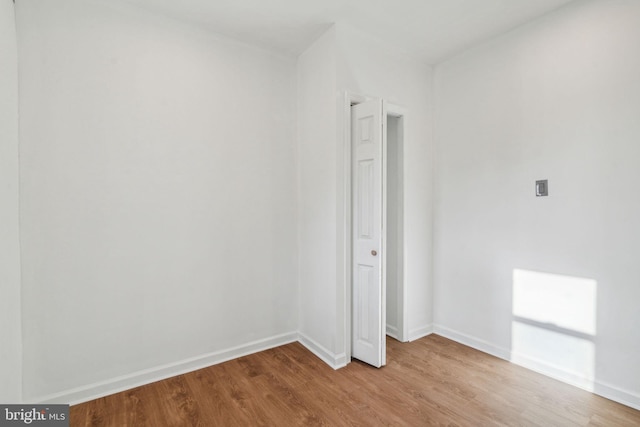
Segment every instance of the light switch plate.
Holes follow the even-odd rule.
[[[544,196],[548,196],[548,180],[539,180],[537,181],[536,182],[536,196],[539,197]]]

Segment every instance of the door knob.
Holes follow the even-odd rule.
[[[372,256],[377,256],[377,252],[376,250],[372,250],[371,253]]]

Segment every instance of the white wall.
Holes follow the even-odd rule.
[[[21,360],[20,277],[18,168],[18,70],[14,6],[12,0],[0,0],[0,7],[0,296],[0,343],[0,402],[9,403],[19,403],[22,397],[21,384]]]
[[[338,93],[346,91],[357,94],[382,98],[389,102],[405,108],[408,112],[405,118],[404,166],[405,281],[407,285],[409,338],[414,339],[431,332],[432,318],[432,270],[431,266],[432,252],[432,123],[432,67],[405,56],[384,42],[345,25],[337,25],[338,57]],[[343,164],[343,125],[342,121],[339,133],[339,165]],[[347,284],[340,280],[339,285],[341,291]],[[344,195],[340,192],[338,201],[342,204]],[[341,173],[338,180],[343,183],[344,177]],[[344,114],[340,108],[339,118]]]
[[[336,84],[335,30],[332,26],[298,58],[297,71],[298,95],[298,149],[297,166],[298,170],[299,258],[299,330],[302,342],[333,367],[345,364],[343,352],[338,350],[335,333],[338,324],[336,317],[338,308],[336,284],[336,221],[336,176],[337,172],[335,94]]]
[[[401,222],[402,218],[402,186],[403,182],[400,175],[402,171],[401,160],[402,153],[401,149],[400,118],[390,116],[386,117],[387,129],[387,211],[386,270],[386,316],[386,333],[397,339],[401,339],[403,325],[401,316],[403,307],[398,305],[404,303],[401,294],[403,277],[402,272],[403,258],[403,238]]]
[[[437,66],[435,78],[436,99],[435,272],[435,315],[436,331],[510,359],[516,356],[526,365],[567,380],[585,373],[576,366],[562,366],[546,335],[553,335],[553,326],[537,325],[536,353],[513,354],[518,336],[513,301],[514,269],[596,280],[597,284],[596,332],[585,344],[594,346],[592,390],[640,408],[640,312],[637,305],[640,300],[640,199],[637,192],[640,187],[640,122],[638,114],[640,110],[640,3],[634,0],[575,2],[557,12]],[[550,197],[534,197],[534,181],[548,178]],[[571,339],[571,333],[559,333],[557,339]],[[561,296],[550,295],[547,301],[553,305]],[[565,312],[586,307],[564,307]]]
[[[21,89],[21,145],[24,355],[24,395],[30,401],[59,393],[66,399],[80,387],[79,399],[103,389],[100,382],[128,385],[151,380],[143,375],[162,365],[167,376],[201,357],[203,362],[214,362],[220,351],[229,356],[296,338],[297,300],[295,135],[296,79],[294,60],[221,38],[198,28],[121,5],[81,0],[33,0],[17,2]],[[14,191],[7,196],[14,203]]]

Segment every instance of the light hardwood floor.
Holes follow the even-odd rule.
[[[373,426],[381,425],[420,426],[584,426],[623,427],[640,426],[640,412],[435,335],[409,343],[401,343],[388,338],[388,365],[377,370],[357,361],[335,372],[298,343],[294,343],[71,407],[71,426],[263,426],[319,425],[336,426],[350,425]]]

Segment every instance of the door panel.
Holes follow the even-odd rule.
[[[374,366],[379,367],[385,364],[386,343],[385,338],[385,317],[382,268],[382,227],[383,223],[382,210],[383,177],[382,173],[383,123],[383,106],[381,100],[372,100],[353,106],[351,110],[352,172],[352,293],[352,330],[352,356]]]
[[[373,218],[374,201],[375,195],[373,194],[375,183],[375,173],[374,162],[369,159],[358,162],[357,185],[359,189],[357,196],[358,230],[358,239],[374,239],[373,228],[375,218]]]

